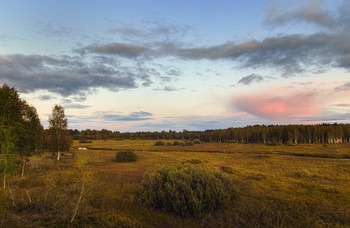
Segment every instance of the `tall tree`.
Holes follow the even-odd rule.
[[[24,100],[20,99],[18,92],[15,88],[11,88],[5,84],[0,89],[0,153],[2,154],[0,164],[0,168],[4,178],[4,188],[6,185],[6,176],[10,176],[15,171],[18,164],[19,158],[22,158],[23,165],[22,174],[23,174],[25,162],[28,156],[32,155],[35,152],[40,151],[42,139],[42,131],[43,129],[37,114],[35,108],[27,104]]]
[[[62,141],[63,143],[66,139],[66,133],[68,125],[67,118],[65,115],[63,107],[59,105],[55,105],[52,111],[52,115],[53,116],[49,117],[49,121],[50,127],[49,125],[49,130],[52,130],[55,134],[56,144],[57,156],[57,160],[60,160],[62,147]]]

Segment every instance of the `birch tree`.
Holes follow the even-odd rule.
[[[65,133],[67,129],[68,125],[67,118],[65,115],[63,107],[59,105],[55,105],[52,111],[52,115],[49,119],[49,128],[55,133],[57,156],[57,160],[60,160],[61,155],[62,143],[65,139]]]

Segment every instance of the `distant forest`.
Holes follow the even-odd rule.
[[[332,124],[304,125],[257,125],[240,128],[234,128],[199,131],[190,131],[184,130],[180,132],[175,131],[147,132],[128,132],[122,133],[118,131],[112,131],[104,129],[100,130],[68,130],[73,138],[76,140],[100,140],[113,139],[117,140],[128,139],[142,139],[159,140],[163,139],[178,140],[192,140],[197,139],[203,142],[216,142],[239,143],[282,143],[286,144],[291,143],[295,144],[300,143],[349,143],[350,139],[350,124],[339,124],[336,123]]]

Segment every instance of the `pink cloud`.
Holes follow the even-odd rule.
[[[296,94],[291,94],[282,96],[278,96],[266,94],[262,94],[248,95],[242,96],[235,100],[235,106],[241,110],[250,114],[263,117],[269,119],[285,119],[291,117],[309,117],[317,115],[321,106],[316,102],[314,93],[298,93]]]

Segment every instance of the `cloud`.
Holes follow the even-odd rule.
[[[113,55],[117,55],[122,57],[131,58],[136,58],[141,56],[145,56],[151,51],[149,48],[141,46],[131,44],[121,43],[109,43],[111,44],[99,45],[90,45],[83,48],[72,50],[80,54],[85,54],[89,52],[92,53],[102,54]]]
[[[38,99],[42,101],[46,101],[54,99],[54,97],[49,95],[41,95],[43,96],[39,96]]]
[[[271,96],[264,94],[246,95],[240,97],[234,101],[234,105],[242,111],[250,114],[255,116],[259,116],[268,119],[273,119],[284,120],[293,117],[305,117],[317,115],[319,110],[319,106],[314,104],[314,93],[300,93],[298,94],[294,94],[283,96]]]
[[[63,106],[65,107],[63,108],[70,109],[85,109],[92,106],[87,105],[75,104],[68,104]]]
[[[350,104],[348,103],[344,103],[342,104],[338,104],[335,106],[342,107],[350,107]]]
[[[162,91],[171,92],[176,91],[183,90],[186,88],[181,88],[179,89],[175,87],[171,86],[165,86],[162,88],[157,88],[153,90],[156,91]]]
[[[346,83],[344,85],[340,86],[339,86],[333,89],[337,92],[348,91],[350,91],[350,82]]]
[[[122,115],[108,114],[104,114],[102,117],[103,120],[108,121],[141,121],[154,119],[151,117],[153,116],[152,113],[143,111],[138,111],[140,112],[133,112],[128,115]]]
[[[135,66],[125,67],[119,65],[118,62],[105,62],[99,59],[94,59],[87,61],[80,57],[62,56],[56,57],[41,55],[0,55],[0,82],[8,84],[15,87],[22,93],[28,93],[40,90],[45,90],[59,94],[65,97],[71,96],[75,100],[85,100],[86,95],[99,88],[104,88],[113,91],[118,91],[122,89],[127,89],[136,88],[143,85],[146,86],[152,83],[150,78],[157,73],[156,70],[147,68],[141,64]]]
[[[267,13],[266,18],[266,22],[273,25],[279,25],[288,23],[292,21],[303,21],[308,23],[312,23],[316,25],[326,27],[330,27],[334,25],[335,21],[331,14],[323,8],[324,0],[313,0],[306,3],[298,7],[293,9],[286,12],[282,12],[281,7],[282,2],[278,2],[274,4],[272,4]],[[288,8],[290,9],[290,4],[288,4]]]
[[[284,77],[289,77],[308,72],[317,73],[325,72],[332,68],[341,68],[350,70],[350,8],[345,0],[341,5],[337,11],[333,12],[326,11],[323,7],[323,1],[311,1],[295,9],[289,9],[285,12],[281,12],[280,8],[274,8],[268,12],[267,19],[270,23],[280,26],[292,21],[316,24],[322,26],[322,29],[310,31],[317,31],[310,34],[295,34],[279,35],[265,38],[260,40],[254,39],[241,42],[237,42],[230,40],[220,44],[197,46],[186,44],[172,40],[161,40],[145,43],[141,42],[133,43],[117,43],[89,45],[75,50],[80,53],[101,54],[112,55],[125,58],[176,58],[180,60],[190,60],[194,61],[205,60],[223,60],[232,61],[239,68],[258,69],[270,68],[274,69]],[[175,33],[175,29],[163,29],[170,34]],[[128,32],[141,37],[140,33],[133,30]]]
[[[238,84],[241,84],[248,85],[254,82],[259,82],[265,79],[263,78],[265,77],[263,77],[259,75],[253,74],[251,74],[242,78],[238,81]]]
[[[162,19],[158,20],[144,20],[135,25],[128,24],[118,23],[118,25],[113,28],[108,30],[109,33],[118,34],[124,40],[129,40],[134,42],[155,41],[160,41],[171,40],[175,41],[180,39],[179,38],[187,35],[191,29],[189,26],[178,24],[172,23]]]
[[[69,37],[72,35],[76,34],[79,30],[75,28],[70,27],[63,25],[58,25],[51,22],[46,22],[40,21],[37,26],[39,34],[49,35],[55,37],[59,37],[64,38],[68,36]]]

